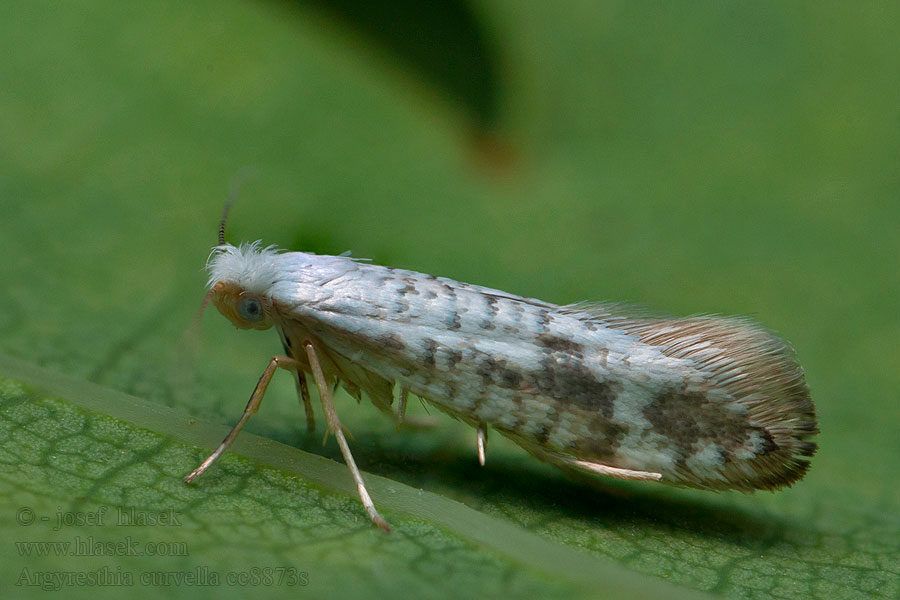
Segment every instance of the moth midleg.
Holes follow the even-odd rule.
[[[401,387],[399,394],[397,413],[397,428],[399,429],[404,420],[407,406],[407,399],[408,393],[406,389]]]
[[[268,385],[274,373],[277,368],[292,369],[301,369],[303,365],[295,359],[285,356],[273,356],[260,378],[252,393],[241,418],[213,453],[208,456],[197,468],[184,478],[185,483],[189,483],[198,477],[210,467],[231,445],[252,415],[257,412]]]
[[[308,387],[303,370],[298,367],[295,371],[296,376],[295,383],[298,397],[304,409],[306,420],[307,432],[312,434],[315,430],[315,416],[313,411]],[[290,345],[287,338],[282,332],[282,345],[286,355],[290,355]]]
[[[298,396],[303,406],[305,412],[307,428],[307,433],[313,433],[315,430],[315,418],[311,403],[310,395],[308,385],[305,376],[299,368],[296,372],[296,385]]]
[[[478,425],[477,430],[477,453],[480,466],[485,466],[485,455],[487,439],[487,429],[484,423]]]
[[[311,370],[318,389],[329,430],[333,432],[338,442],[341,452],[355,482],[362,502],[372,521],[380,528],[386,531],[390,531],[390,527],[376,509],[367,489],[347,443],[342,427],[334,407],[332,394],[322,370],[314,344],[309,340],[304,340],[302,344],[307,354]]]

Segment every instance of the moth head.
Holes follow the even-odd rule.
[[[241,329],[255,329],[264,330],[272,326],[272,304],[270,300],[262,295],[249,292],[235,283],[224,281],[219,281],[210,288],[209,297],[220,313],[230,320],[237,327]]]
[[[273,303],[267,293],[278,278],[279,270],[276,266],[278,252],[273,246],[263,247],[260,241],[234,246],[225,241],[225,230],[228,214],[235,199],[241,180],[232,180],[231,190],[220,220],[218,234],[218,245],[214,247],[207,261],[206,268],[209,274],[208,284],[210,288],[203,305],[211,300],[220,312],[237,327],[243,329],[267,329],[273,325]]]
[[[272,326],[275,312],[270,294],[271,286],[279,279],[279,271],[276,265],[278,253],[273,247],[264,248],[257,242],[236,247],[229,244],[224,244],[213,249],[207,264],[210,290],[207,298],[213,302],[219,311],[237,327],[244,329],[266,329]]]

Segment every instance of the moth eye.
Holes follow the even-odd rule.
[[[264,313],[262,306],[258,298],[252,297],[246,297],[248,298],[241,299],[238,304],[238,313],[246,322],[256,322],[262,320]]]

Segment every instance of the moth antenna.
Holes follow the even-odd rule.
[[[176,357],[174,370],[175,392],[177,394],[184,390],[188,390],[194,384],[195,376],[193,362],[200,350],[200,328],[202,314],[212,298],[213,293],[211,289],[205,296],[201,306],[190,323],[185,327],[176,347]]]
[[[226,201],[220,221],[218,231],[218,246],[222,246],[225,245],[225,229],[227,217],[235,198],[230,194],[229,197]]]
[[[189,344],[194,352],[199,346],[198,340],[199,334],[199,329],[201,322],[202,316],[212,297],[215,290],[210,289],[206,294],[199,309],[195,315],[191,323],[186,329],[184,334],[184,338]]]
[[[208,305],[212,297],[216,290],[212,287],[205,295],[200,308],[197,313],[193,322],[192,326],[195,327],[199,324],[201,318],[204,311]]]
[[[218,246],[225,245],[225,232],[227,217],[239,194],[241,188],[246,181],[255,177],[258,173],[254,167],[243,167],[232,177],[229,183],[229,191],[219,224],[218,233]]]

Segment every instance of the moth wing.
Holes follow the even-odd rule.
[[[370,370],[369,370],[332,352],[331,358],[337,366],[342,384],[348,392],[359,400],[359,391],[364,392],[373,404],[381,411],[389,414],[396,420],[396,416],[391,408],[394,399],[393,392],[393,383]]]
[[[817,446],[811,439],[818,431],[816,414],[803,373],[792,348],[787,342],[748,318],[706,315],[672,318],[618,304],[580,303],[559,308],[561,312],[610,328],[621,330],[645,344],[657,347],[663,355],[688,361],[705,376],[708,387],[727,396],[738,413],[746,415],[748,436],[752,432],[753,448],[741,447],[729,448],[719,464],[709,466],[700,473],[692,467],[680,467],[673,477],[666,473],[666,479],[672,483],[710,489],[736,489],[747,491],[758,489],[775,489],[791,484],[801,478],[809,467],[808,457],[815,453]],[[690,454],[692,448],[682,448],[683,453]]]

